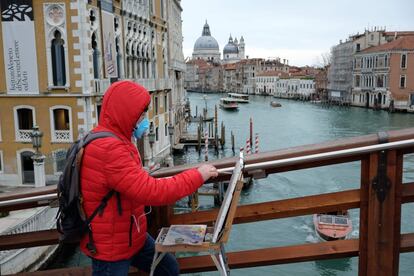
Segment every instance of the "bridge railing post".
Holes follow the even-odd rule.
[[[402,171],[403,167],[403,155],[395,150],[390,150],[371,154],[368,160],[362,160],[361,179],[360,232],[359,261],[359,276],[366,276],[370,275],[383,276],[398,275],[399,265],[401,214]]]

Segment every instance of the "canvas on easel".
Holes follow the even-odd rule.
[[[150,275],[153,275],[156,267],[166,253],[187,252],[208,252],[211,256],[217,268],[221,275],[229,275],[230,271],[227,262],[223,245],[227,242],[228,238],[243,185],[243,153],[241,152],[238,160],[235,165],[224,199],[219,211],[214,227],[208,227],[205,225],[171,225],[170,227],[162,228],[155,242],[155,253]]]

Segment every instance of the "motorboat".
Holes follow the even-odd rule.
[[[227,97],[229,98],[221,98],[220,101],[220,107],[226,110],[238,110],[239,107],[237,101],[234,100],[234,99]]]
[[[352,229],[352,222],[349,213],[346,209],[345,211],[341,211],[335,212],[314,214],[313,219],[315,230],[318,236],[323,240],[328,241],[344,239],[351,233]]]
[[[283,106],[279,103],[275,101],[271,101],[270,104],[272,107],[280,107]]]
[[[249,103],[249,95],[244,94],[232,93],[228,93],[228,97],[233,99],[234,100],[239,103]]]

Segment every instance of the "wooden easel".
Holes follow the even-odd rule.
[[[155,252],[153,262],[151,268],[150,276],[153,276],[156,267],[165,255],[166,253],[187,252],[207,252],[211,257],[221,276],[226,276],[230,274],[230,270],[228,266],[224,245],[227,243],[240,196],[243,185],[243,175],[242,171],[243,165],[243,156],[241,152],[240,156],[240,160],[236,163],[234,171],[227,190],[225,198],[229,197],[228,193],[232,193],[231,201],[226,206],[226,202],[224,200],[219,212],[215,227],[207,227],[205,238],[203,243],[199,245],[182,244],[170,245],[162,245],[163,241],[170,227],[162,228],[155,242]],[[231,192],[231,186],[233,180],[235,183],[234,190]]]

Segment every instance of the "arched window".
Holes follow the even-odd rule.
[[[51,132],[52,142],[68,143],[72,141],[71,120],[71,111],[70,107],[60,106],[56,106],[51,108],[50,107],[51,125]]]
[[[54,38],[51,42],[51,51],[52,63],[53,81],[53,85],[56,86],[65,86],[66,84],[66,79],[65,60],[64,41],[61,37],[61,34],[57,29],[54,33]]]
[[[91,41],[93,53],[93,71],[94,77],[95,79],[99,79],[99,54],[100,54],[99,52],[96,34],[95,32],[92,34]]]

